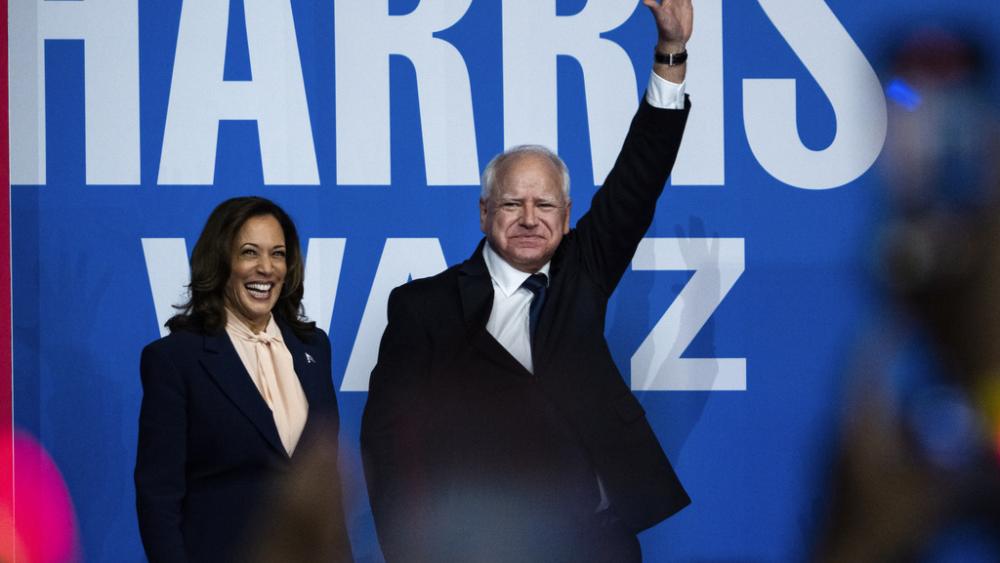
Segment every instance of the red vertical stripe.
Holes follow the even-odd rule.
[[[0,42],[0,128],[0,560],[14,561],[15,536],[13,526],[13,434],[12,411],[12,360],[11,244],[10,211],[8,68],[8,11],[7,0],[0,0],[0,28],[2,35]]]

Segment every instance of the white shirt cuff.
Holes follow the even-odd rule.
[[[646,99],[648,103],[654,107],[665,109],[684,109],[686,80],[679,84],[666,80],[661,77],[652,71],[646,93]]]

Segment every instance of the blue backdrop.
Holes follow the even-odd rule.
[[[532,141],[555,145],[573,173],[574,220],[583,213],[618,146],[648,75],[656,30],[641,3],[622,0],[337,0],[330,2],[243,0],[131,2],[9,0],[15,424],[37,436],[61,469],[75,506],[84,558],[91,561],[141,561],[132,482],[139,400],[138,352],[158,336],[187,276],[186,257],[212,207],[228,197],[255,193],[276,200],[296,219],[307,255],[307,313],[330,333],[342,420],[342,454],[350,532],[358,561],[379,561],[358,455],[358,434],[368,375],[384,321],[385,298],[390,287],[465,259],[479,240],[477,171],[504,146]],[[614,296],[607,323],[610,346],[693,499],[693,505],[640,537],[649,560],[787,560],[801,557],[815,528],[822,476],[848,356],[868,310],[864,267],[880,186],[875,159],[886,135],[881,56],[894,31],[923,20],[1000,21],[1000,4],[983,0],[885,0],[860,4],[846,0],[697,0],[688,89],[695,109],[680,162],[639,256]],[[1000,52],[995,32],[988,49]]]

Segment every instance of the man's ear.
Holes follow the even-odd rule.
[[[572,205],[572,200],[568,200],[565,211],[563,230],[563,235],[568,234],[570,228],[570,220]]]
[[[480,216],[480,226],[482,234],[487,234],[487,217],[488,213],[487,202],[484,198],[479,200]]]

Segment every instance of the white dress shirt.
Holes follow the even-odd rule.
[[[685,99],[686,81],[679,84],[671,82],[662,78],[654,72],[651,72],[646,94],[646,101],[654,107],[665,109],[683,109]]]
[[[531,354],[529,319],[529,308],[534,294],[520,285],[532,274],[518,270],[509,264],[486,243],[483,249],[483,257],[491,277],[494,293],[491,313],[486,326],[487,330],[509,353],[530,372],[533,373],[533,364]],[[538,271],[548,277],[550,263],[547,263]]]

